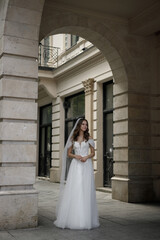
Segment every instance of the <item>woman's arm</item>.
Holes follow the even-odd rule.
[[[73,154],[72,152],[73,148],[73,144],[68,150],[68,157],[73,158],[77,158],[75,159],[81,160],[82,158],[82,156]]]

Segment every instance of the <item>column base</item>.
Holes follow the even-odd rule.
[[[154,201],[153,186],[153,184],[152,179],[148,180],[140,179],[135,179],[133,180],[125,178],[113,177],[112,180],[112,198],[118,200],[126,202],[135,203],[150,202]]]
[[[37,227],[38,221],[38,192],[35,190],[30,190],[22,191],[24,190],[20,191],[6,191],[0,192],[0,230],[8,229],[12,229],[29,228]]]
[[[59,183],[60,181],[60,169],[58,168],[50,168],[50,181],[52,182]]]

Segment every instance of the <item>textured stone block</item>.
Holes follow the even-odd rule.
[[[26,144],[20,143],[14,144],[8,143],[10,144],[0,144],[0,162],[5,163],[21,163],[32,162],[36,162],[36,154],[37,148],[35,144]]]
[[[12,56],[6,55],[1,58],[0,63],[1,65],[2,63],[3,67],[1,70],[0,74],[3,75],[3,74],[6,75],[16,76],[23,77],[33,78],[37,79],[38,75],[38,61],[36,61],[36,59],[22,57],[16,56]]]
[[[57,152],[52,151],[52,158],[55,159],[53,158],[58,159],[59,159],[60,155],[60,152],[59,151]]]
[[[128,107],[126,107],[119,109],[115,109],[113,113],[113,120],[115,121],[128,119]]]
[[[51,168],[50,171],[50,181],[53,182],[60,182],[60,173],[61,175],[60,170],[59,168]]]
[[[1,167],[0,170],[0,185],[2,186],[21,185],[30,185],[35,183],[35,167],[27,167],[29,166],[22,167],[17,166],[13,167]]]
[[[38,223],[38,195],[36,191],[35,190],[32,190],[28,191],[19,191],[13,192],[15,191],[0,192],[0,229],[8,229],[25,228],[29,228],[36,227]]]
[[[141,106],[145,107],[144,106],[148,108],[148,107],[150,104],[150,97],[146,95],[141,94],[137,94],[129,93],[128,102],[129,105],[137,106]]]
[[[115,149],[114,152],[113,157],[114,155],[114,161],[128,161],[128,149]]]
[[[120,136],[114,136],[113,141],[114,145],[113,143],[114,147],[114,148],[119,147],[128,147],[128,136],[126,135],[122,135]]]
[[[60,120],[56,120],[54,121],[53,119],[52,124],[52,128],[56,128],[60,126]]]
[[[156,110],[158,109],[154,110],[151,110],[151,120],[154,121],[160,121],[160,110]]]
[[[118,200],[126,202],[128,202],[128,183],[129,179],[125,178],[121,178],[113,177],[112,180],[112,198]]]
[[[19,140],[30,141],[36,141],[37,139],[37,124],[33,123],[28,123],[10,122],[0,122],[0,140],[15,140],[15,141]]]
[[[128,174],[128,162],[115,162],[113,166],[114,168],[114,174],[116,175],[127,176]]]
[[[128,91],[128,82],[126,81],[127,82],[116,83],[116,81],[113,87],[113,94],[114,96],[118,94],[124,93],[124,92]]]
[[[60,163],[60,161],[58,160],[53,159],[52,162],[52,167],[59,167]]]
[[[158,135],[156,134],[160,135],[160,123],[151,122],[151,134],[154,135]]]
[[[0,80],[0,96],[11,97],[34,99],[37,99],[38,93],[38,83],[33,81],[30,81],[26,79],[25,81],[23,80],[17,80],[13,78],[13,79],[5,77]]]
[[[23,23],[34,25],[38,25],[38,26],[40,25],[41,17],[41,12],[36,11],[29,9],[22,7],[24,8],[18,7],[16,7],[12,5],[12,7],[10,8],[8,8],[7,15],[6,17],[8,21],[18,22]]]
[[[53,136],[52,139],[52,143],[59,143],[60,141],[60,136]]]
[[[53,113],[52,115],[52,119],[55,120],[59,120],[60,118],[60,112],[56,112],[58,113]]]
[[[52,144],[52,151],[53,151],[57,150],[58,152],[59,148],[59,143],[56,143]]]
[[[150,146],[150,138],[149,134],[148,136],[143,135],[145,136],[139,136],[137,135],[133,136],[135,135],[131,136],[128,137],[129,141],[129,146],[131,146],[137,148],[143,148],[141,147],[145,148],[149,148]]]
[[[23,38],[27,39],[38,40],[39,34],[38,30],[38,26],[34,25],[33,25],[22,23],[10,21],[6,21],[5,24],[4,34],[7,35],[17,37]]]
[[[125,122],[117,122],[113,124],[113,134],[117,134],[128,133],[128,121],[123,121]]]
[[[138,163],[132,162],[134,163],[130,162],[129,163],[129,175],[138,176],[151,176],[152,169],[151,164],[152,163],[144,163],[136,162]]]
[[[151,161],[151,154],[150,149],[129,149],[129,154],[128,152],[129,156],[129,162],[146,162],[146,163],[150,161]]]
[[[116,96],[114,97],[113,106],[115,108],[122,107],[128,105],[128,95],[129,94],[125,93],[122,95]]]
[[[129,121],[129,134],[138,135],[149,135],[150,133],[150,122],[133,121]]]
[[[151,137],[151,143],[154,148],[160,148],[160,137],[158,136],[154,136],[156,137]]]
[[[37,58],[38,56],[38,41],[36,41],[28,39],[20,38],[12,36],[3,36],[3,41],[5,42],[3,50],[4,53],[19,55],[24,56],[33,57]]]
[[[60,104],[55,104],[57,105],[52,105],[52,112],[54,113],[55,112],[59,112],[60,110]]]
[[[25,8],[34,10],[38,11],[42,11],[44,2],[44,0],[33,0],[35,1],[31,0],[26,0],[28,1],[24,0],[10,0],[9,3],[10,6],[15,6]]]
[[[150,118],[150,110],[148,109],[141,109],[130,107],[129,106],[128,112],[128,116],[130,119],[143,120],[149,120]]]
[[[33,120],[37,120],[37,103],[31,102],[23,102],[17,101],[5,100],[1,100],[0,103],[0,118],[7,118],[18,119]]]

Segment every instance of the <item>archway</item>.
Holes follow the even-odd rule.
[[[134,109],[142,121],[145,118],[139,114],[137,106],[143,102],[143,109],[145,105],[144,99],[148,100],[150,96],[149,80],[150,72],[147,68],[149,61],[144,53],[149,46],[149,42],[142,38],[138,38],[132,35],[128,31],[128,22],[125,20],[109,17],[94,16],[94,14],[78,12],[71,9],[65,9],[65,14],[63,8],[53,5],[51,1],[45,0],[27,1],[7,1],[3,0],[1,3],[1,23],[2,29],[0,33],[1,53],[0,83],[1,89],[0,95],[1,107],[0,137],[1,167],[1,189],[0,196],[2,211],[0,224],[0,228],[12,228],[33,227],[37,225],[37,193],[33,188],[35,177],[36,142],[37,138],[36,134],[37,124],[36,105],[35,100],[37,97],[37,88],[38,64],[37,60],[38,52],[39,31],[40,29],[40,39],[52,33],[67,32],[80,35],[91,42],[101,50],[110,64],[115,82],[114,89],[115,107],[114,119],[115,123],[114,125],[115,169],[115,174],[118,176],[113,179],[113,197],[125,201],[133,202],[149,200],[153,198],[152,193],[153,191],[151,173],[150,162],[146,163],[143,148],[150,148],[150,123],[147,121],[145,127],[136,121],[131,121],[134,117]],[[140,129],[140,136],[136,136],[137,143],[134,135]],[[146,119],[149,120],[148,108]],[[145,136],[146,127],[149,134]],[[40,19],[43,11],[42,21]],[[147,180],[145,176],[149,176]]]

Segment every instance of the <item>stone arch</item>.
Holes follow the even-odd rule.
[[[40,31],[40,39],[52,34],[65,33],[69,33],[73,34],[78,35],[93,43],[103,54],[106,58],[110,65],[116,83],[117,76],[117,72],[115,71],[118,67],[122,68],[121,74],[121,78],[126,81],[130,76],[135,77],[135,72],[130,54],[127,48],[123,39],[117,34],[112,30],[112,25],[110,21],[103,23],[99,20],[94,20],[93,17],[88,16],[88,17],[69,12],[63,13],[59,13],[54,15],[54,11],[51,18],[49,14],[45,15],[45,21],[42,14],[42,19]],[[115,59],[117,59],[116,63],[113,63]],[[44,7],[44,15],[45,13],[45,5]],[[46,25],[47,22],[47,27]]]

